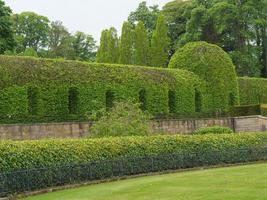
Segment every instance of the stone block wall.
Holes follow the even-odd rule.
[[[208,127],[212,126],[217,125],[230,128],[237,132],[256,132],[267,131],[267,117],[257,116],[251,116],[247,117],[228,118],[206,119],[196,119],[174,120],[155,120],[151,121],[151,126],[154,133],[159,133],[163,132],[173,134],[190,134],[199,128],[204,127]],[[22,124],[4,125],[0,125],[0,140],[6,139],[15,140],[32,140],[48,138],[77,138],[84,137],[90,133],[91,122],[75,122],[71,123],[52,123],[30,124]]]

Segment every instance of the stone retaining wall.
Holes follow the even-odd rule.
[[[154,133],[166,132],[172,134],[190,134],[197,129],[203,127],[207,127],[217,125],[231,128],[236,132],[254,132],[267,131],[267,117],[257,116],[251,116],[247,117],[228,118],[208,119],[196,119],[174,120],[157,120],[151,121],[151,126]],[[4,125],[0,125],[0,139],[25,140],[31,140],[47,138],[76,138],[83,137],[90,134],[90,128],[93,124],[90,122],[75,122],[71,123],[54,123],[32,124],[22,124]]]

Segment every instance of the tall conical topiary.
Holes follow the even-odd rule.
[[[149,41],[148,36],[144,23],[141,21],[139,21],[135,29],[135,33],[134,48],[134,64],[139,65],[145,65],[143,66],[149,65]]]
[[[120,56],[119,57],[119,63],[122,64],[131,64],[133,63],[132,59],[133,55],[133,32],[131,24],[128,22],[124,22],[122,29],[122,32],[120,40],[119,51]]]
[[[109,32],[106,28],[105,30],[103,30],[101,34],[100,45],[98,49],[96,58],[96,62],[103,63],[107,63],[108,61],[107,57],[108,51],[108,36]]]
[[[153,32],[151,43],[151,66],[160,67],[166,67],[168,64],[169,53],[170,47],[170,39],[168,36],[168,29],[167,24],[165,20],[163,15],[160,15],[158,18],[156,28]]]

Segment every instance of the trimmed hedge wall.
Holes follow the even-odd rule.
[[[191,71],[198,75],[202,79],[206,82],[206,85],[209,97],[209,109],[213,110],[219,110],[228,111],[231,107],[235,105],[239,105],[238,83],[235,68],[229,55],[219,47],[215,45],[204,42],[193,42],[187,44],[183,47],[177,50],[177,51],[171,59],[169,64],[169,68],[183,69]]]
[[[76,139],[54,140],[28,141],[17,142],[9,141],[0,141],[0,171],[5,172],[23,169],[40,168],[44,168],[50,166],[59,166],[71,164],[87,163],[93,161],[108,160],[126,157],[132,158],[139,157],[161,155],[167,154],[184,153],[188,155],[198,153],[204,155],[212,151],[226,152],[230,149],[254,148],[267,144],[267,134],[230,134],[225,135],[215,135],[193,136],[161,136],[139,137],[110,138],[94,139]]]
[[[267,79],[265,78],[253,78],[243,77],[238,79],[239,83],[239,85],[240,101],[241,105],[258,104],[262,104],[267,103]]]
[[[88,113],[104,108],[116,101],[127,99],[132,101],[139,102],[140,98],[140,91],[145,91],[145,109],[152,114],[174,113],[185,116],[196,112],[195,104],[197,105],[195,96],[197,90],[201,100],[201,111],[205,112],[208,107],[204,84],[197,76],[190,72],[182,70],[161,69],[155,68],[113,65],[109,64],[86,63],[82,62],[18,57],[0,56],[0,108],[1,106],[0,117],[2,122],[14,119],[15,123],[20,119],[37,119],[62,120],[72,119],[76,117],[79,120],[88,116]],[[170,106],[169,95],[172,90],[172,100]]]

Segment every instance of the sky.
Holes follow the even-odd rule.
[[[120,30],[123,22],[127,19],[129,13],[137,8],[139,3],[144,0],[4,0],[6,4],[13,10],[13,13],[19,13],[25,11],[32,11],[37,13],[48,17],[52,21],[58,20],[63,22],[70,32],[81,31],[94,36],[95,40],[99,41],[101,33],[101,31],[112,26],[113,26],[118,30]],[[161,7],[166,3],[172,0],[147,0],[148,5],[153,5],[157,4]]]

